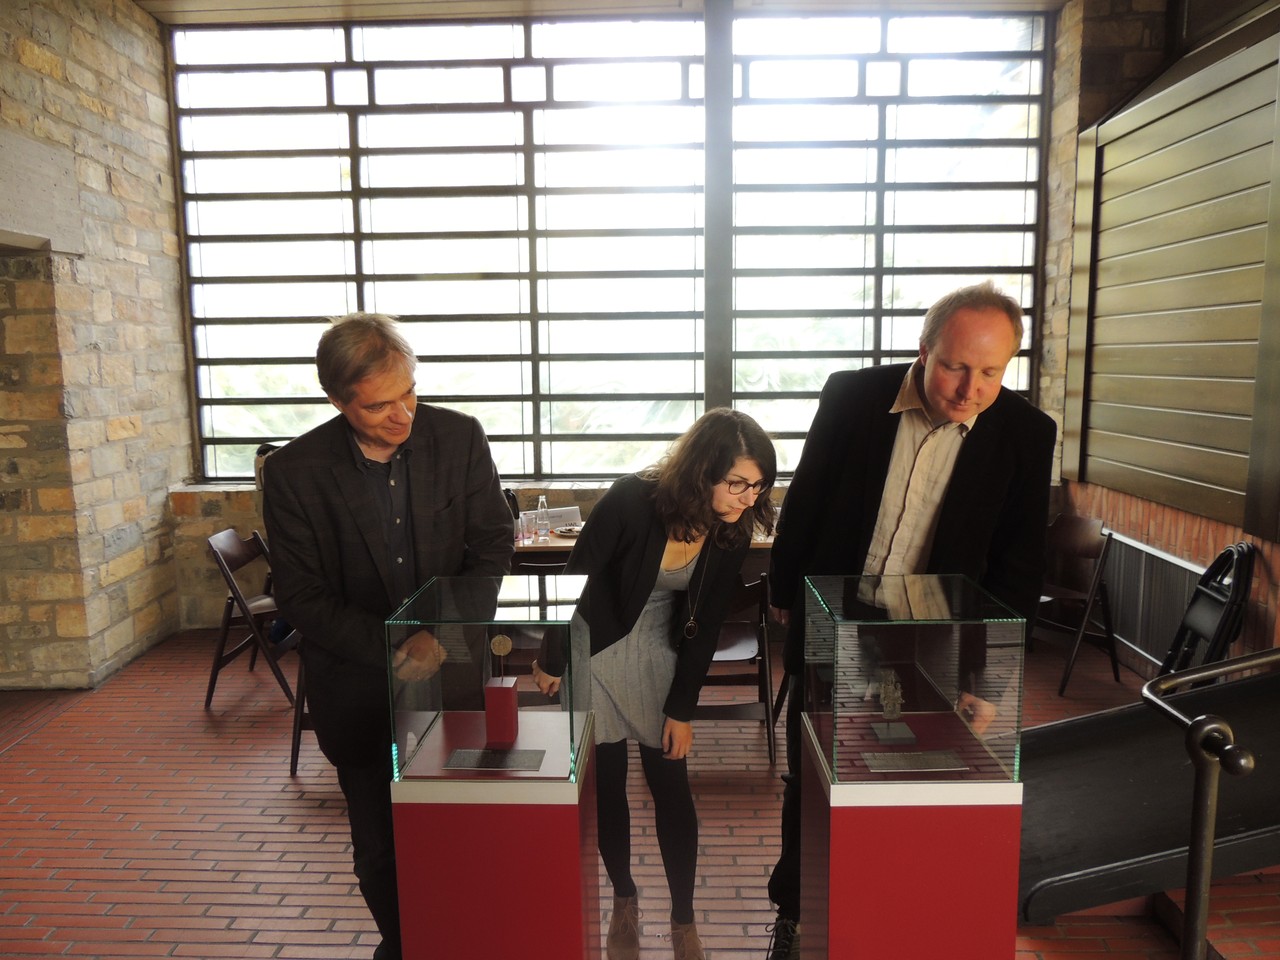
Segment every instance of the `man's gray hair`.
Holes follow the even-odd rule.
[[[396,319],[390,315],[359,312],[331,318],[332,326],[322,334],[317,350],[316,363],[320,384],[327,395],[345,404],[353,398],[357,384],[368,377],[385,371],[401,363],[411,372],[417,364],[417,356],[404,336],[400,333]]]
[[[1015,338],[1015,352],[1021,346],[1024,331],[1023,312],[1019,302],[1014,298],[1000,291],[990,279],[981,283],[960,288],[945,295],[932,305],[926,313],[920,343],[929,350],[933,350],[947,321],[960,309],[998,309],[1009,317]]]

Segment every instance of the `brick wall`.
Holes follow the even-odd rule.
[[[157,23],[127,0],[27,0],[0,4],[0,161],[5,167],[5,198],[0,207],[0,238],[32,249],[0,253],[0,569],[0,687],[80,687],[92,685],[178,628],[178,603],[167,493],[191,473],[191,450],[164,48]],[[44,165],[16,162],[32,156],[50,157],[66,175],[49,178]]]

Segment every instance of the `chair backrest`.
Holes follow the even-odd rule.
[[[730,602],[727,615],[721,629],[713,659],[717,661],[737,661],[754,659],[759,655],[761,644],[767,636],[768,600],[767,576],[762,573],[757,580],[747,583],[740,580],[734,596]]]
[[[749,686],[755,690],[751,701],[699,702],[694,715],[697,719],[754,719],[764,724],[770,765],[776,761],[775,712],[771,704],[773,696],[772,666],[767,634],[768,600],[767,578],[763,574],[755,581],[746,584],[740,580],[736,594],[731,600],[728,614],[721,627],[713,660],[723,666],[713,665],[705,681],[705,686]]]
[[[1046,534],[1046,581],[1082,591],[1088,591],[1101,574],[1111,541],[1110,532],[1104,532],[1101,519],[1058,514],[1049,527]]]
[[[1252,582],[1254,548],[1250,543],[1240,542],[1226,547],[1203,573],[1196,585],[1172,644],[1159,671],[1162,675],[1222,660],[1241,631]]]
[[[250,602],[245,596],[235,576],[237,572],[260,558],[268,565],[261,595],[270,594],[270,572],[268,547],[258,531],[254,530],[248,538],[241,538],[235,528],[229,528],[208,538],[209,547],[233,597],[244,614],[249,608]]]

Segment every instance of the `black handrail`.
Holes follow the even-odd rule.
[[[1228,674],[1280,664],[1280,649],[1273,649],[1163,675],[1143,684],[1142,699],[1186,730],[1185,745],[1195,770],[1195,778],[1185,897],[1181,960],[1205,960],[1208,908],[1220,773],[1222,769],[1235,776],[1245,776],[1253,771],[1256,762],[1251,752],[1235,744],[1232,730],[1226,721],[1213,714],[1191,718],[1163,699],[1163,695],[1178,688],[1215,679]]]

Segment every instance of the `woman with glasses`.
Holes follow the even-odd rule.
[[[747,414],[719,407],[701,416],[657,465],[617,480],[590,513],[564,570],[589,577],[572,622],[575,647],[583,634],[590,636],[590,705],[595,715],[597,812],[600,852],[615,893],[607,942],[607,960],[635,960],[639,952],[639,912],[631,869],[630,813],[626,792],[629,740],[636,740],[644,776],[654,801],[656,829],[671,899],[671,938],[676,960],[701,960],[704,955],[694,920],[693,904],[699,828],[685,761],[693,741],[692,718],[753,533],[772,534],[775,511],[768,494],[776,476],[776,455],[769,436]],[[546,651],[542,663],[534,663],[534,677],[544,694],[558,691],[562,666]]]

